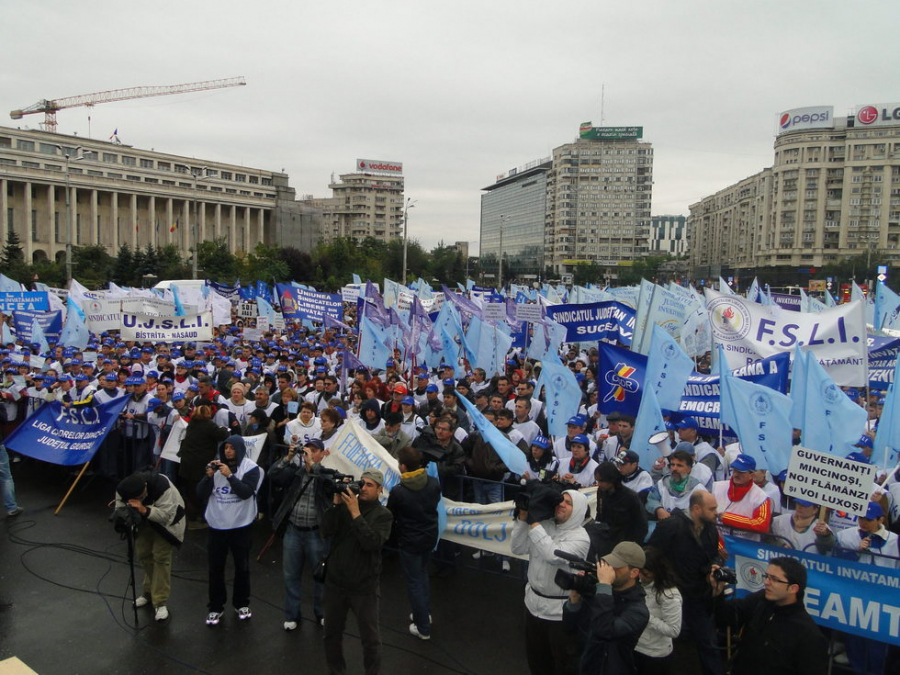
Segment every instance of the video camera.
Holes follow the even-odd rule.
[[[359,496],[361,483],[352,475],[339,473],[336,469],[329,469],[322,467],[316,475],[323,493],[327,498],[332,499],[336,493],[353,493]]]
[[[554,518],[556,508],[563,500],[563,491],[568,487],[556,481],[548,481],[532,480],[525,483],[514,499],[514,518],[518,518],[519,511],[524,509],[528,514],[526,522],[530,524]]]
[[[139,512],[133,507],[126,505],[114,509],[113,513],[109,516],[109,521],[113,523],[114,529],[117,533],[124,535],[131,533],[136,534],[138,528],[141,524],[142,518]]]
[[[558,549],[554,551],[554,555],[567,561],[568,565],[571,569],[583,572],[583,574],[578,574],[562,569],[558,569],[555,574],[554,581],[561,589],[569,591],[574,590],[587,599],[595,594],[598,579],[596,573],[596,565],[573,554]]]
[[[736,573],[734,569],[729,567],[719,567],[712,570],[712,576],[715,581],[719,583],[731,584],[732,585],[737,584],[738,581]]]

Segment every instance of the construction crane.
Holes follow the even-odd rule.
[[[41,125],[44,131],[56,133],[57,129],[56,114],[58,110],[82,106],[92,107],[96,104],[150,97],[187,93],[247,85],[244,77],[231,78],[167,86],[145,86],[113,90],[52,100],[43,99],[26,108],[10,111],[10,117],[15,120],[22,119],[26,114],[45,113],[45,119]]]

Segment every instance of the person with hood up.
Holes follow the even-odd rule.
[[[368,433],[373,436],[381,432],[384,428],[384,422],[381,417],[381,407],[376,399],[368,399],[362,405],[360,411],[360,421]]]
[[[539,521],[529,517],[528,511],[520,510],[513,527],[511,550],[515,555],[527,555],[529,559],[528,574],[525,596],[525,609],[526,654],[530,672],[534,675],[560,675],[573,672],[579,656],[575,636],[567,633],[563,626],[563,606],[568,596],[555,582],[556,570],[567,567],[568,563],[553,552],[558,549],[583,559],[587,555],[590,544],[588,534],[582,526],[588,506],[587,497],[577,490],[565,490],[562,501],[555,508],[553,517]]]
[[[250,567],[251,529],[257,514],[256,494],[265,476],[259,466],[246,456],[246,447],[242,436],[232,435],[225,439],[215,460],[206,467],[206,474],[197,487],[198,498],[205,506],[205,517],[209,527],[208,545],[209,577],[209,612],[205,623],[210,626],[218,625],[222,617],[227,596],[225,576],[225,563],[230,550],[234,560],[235,570],[232,603],[240,621],[248,619],[252,616],[249,606],[250,594]]]

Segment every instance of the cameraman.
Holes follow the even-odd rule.
[[[139,527],[135,541],[135,554],[145,572],[141,595],[135,598],[135,606],[142,607],[151,602],[155,610],[155,619],[160,622],[168,619],[167,601],[170,593],[172,558],[172,548],[180,546],[183,541],[186,521],[184,503],[178,491],[168,478],[151,469],[136,472],[122,480],[117,486],[115,504],[116,509],[130,508],[139,514],[142,526],[145,522],[150,527]]]
[[[301,617],[301,577],[306,561],[314,571],[327,553],[327,544],[323,538],[320,529],[324,514],[329,506],[328,497],[316,478],[320,472],[320,463],[328,453],[320,439],[310,439],[298,452],[296,445],[291,445],[286,455],[272,465],[268,475],[273,485],[286,489],[286,493],[273,519],[273,525],[276,532],[283,532],[283,572],[285,588],[285,614],[283,628],[287,631],[295,630]],[[322,603],[324,584],[314,581],[313,592],[313,611],[317,625],[321,625],[324,614]]]
[[[564,674],[574,672],[578,657],[576,639],[564,630],[562,622],[563,605],[568,597],[554,581],[556,570],[568,564],[553,553],[557,548],[582,558],[587,555],[590,543],[588,535],[582,526],[587,508],[587,497],[577,490],[566,490],[554,511],[545,513],[546,492],[540,491],[533,494],[529,508],[535,517],[529,518],[529,512],[520,508],[513,529],[510,549],[514,555],[528,555],[529,561],[525,600],[526,653],[530,671],[534,675]]]
[[[582,636],[583,644],[579,672],[585,675],[596,673],[633,673],[635,669],[633,651],[649,620],[649,611],[645,602],[645,592],[637,580],[645,563],[645,553],[638,543],[621,541],[611,552],[596,563],[596,594],[585,602],[576,590],[572,590],[563,610],[564,621],[567,629]]]
[[[327,562],[324,603],[325,619],[324,646],[329,673],[344,673],[347,669],[341,645],[348,611],[352,610],[356,617],[363,648],[364,671],[367,675],[379,673],[381,663],[381,642],[378,622],[380,589],[379,582],[382,565],[382,549],[390,534],[393,517],[390,511],[379,503],[379,498],[384,481],[383,473],[375,469],[367,469],[362,473],[359,485],[359,495],[349,489],[335,493],[332,507],[325,512],[322,524],[322,535],[331,540],[331,549]]]

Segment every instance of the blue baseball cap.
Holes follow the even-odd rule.
[[[543,449],[548,449],[550,445],[549,439],[539,434],[532,440],[531,444],[539,447]]]
[[[794,501],[795,505],[800,506],[815,506],[815,504],[814,503],[809,501],[796,498],[794,498]]]
[[[147,410],[150,411],[154,410],[162,404],[162,401],[158,398],[153,397],[149,400],[147,404]]]
[[[575,415],[571,417],[567,422],[567,426],[572,426],[581,427],[585,426],[586,422],[585,418],[581,415]]]
[[[863,454],[858,452],[852,452],[847,455],[846,459],[859,462],[866,464],[870,463],[869,459]]]
[[[855,446],[860,447],[872,449],[874,447],[872,438],[864,433],[860,438],[855,444]]]
[[[588,437],[584,434],[578,434],[571,439],[570,444],[580,444],[588,448],[589,446],[589,442]]]
[[[183,400],[185,397],[185,393],[182,391],[177,391],[173,394],[172,399],[174,401]]]
[[[884,515],[883,510],[880,504],[876,502],[869,502],[866,513],[865,518],[870,520],[874,520],[880,518]]]
[[[415,405],[415,400],[413,396],[407,395],[401,400],[401,404],[408,405]]]
[[[732,471],[750,472],[756,470],[757,466],[756,461],[752,456],[745,454],[739,454],[731,464]]]
[[[426,387],[425,391],[428,392],[436,392],[439,390],[438,389],[437,385],[433,384],[428,384]]]
[[[676,424],[676,429],[680,430],[685,429],[699,429],[699,425],[696,419],[692,417],[684,417],[681,421]]]

